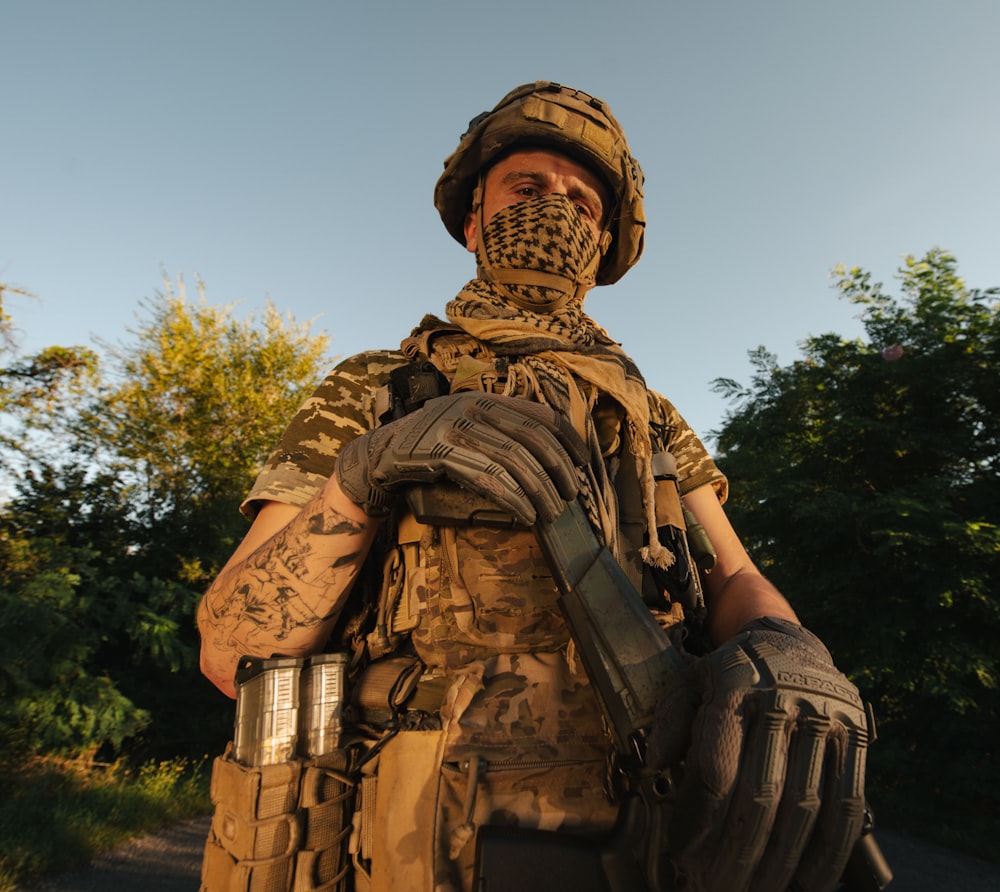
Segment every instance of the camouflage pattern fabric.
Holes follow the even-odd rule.
[[[612,827],[617,813],[604,794],[605,759],[601,757],[588,762],[572,762],[553,759],[450,759],[442,754],[443,732],[402,732],[387,743],[380,756],[375,809],[370,892],[396,892],[401,889],[441,892],[467,892],[471,889],[474,857],[474,827],[489,824],[514,824],[551,830],[604,830]]]
[[[384,772],[401,779],[391,799],[397,838],[373,857],[373,890],[378,889],[377,876],[416,873],[432,878],[435,890],[467,890],[471,875],[475,827],[488,822],[552,828],[604,829],[613,822],[616,813],[605,792],[609,744],[593,689],[577,659],[556,602],[557,591],[537,541],[530,532],[473,528],[433,528],[410,520],[402,523],[399,547],[405,567],[404,597],[412,642],[430,677],[444,678],[440,740],[423,776],[412,763],[393,773],[392,756],[414,732],[400,732],[396,747],[386,747],[379,770],[379,801]],[[341,445],[377,425],[376,394],[388,381],[390,372],[412,360],[407,354],[387,351],[361,354],[339,363],[294,417],[245,501],[243,511],[251,517],[261,499],[304,505],[329,478]],[[724,500],[727,482],[696,436],[666,399],[649,391],[649,424],[678,459],[682,492],[710,484]],[[405,831],[396,812],[408,792],[415,797],[410,829]],[[433,833],[417,832],[423,826],[433,826]],[[375,824],[386,820],[385,805]],[[378,858],[394,860],[377,867]],[[406,837],[413,845],[396,844]]]
[[[549,759],[544,762],[516,761],[482,763],[475,781],[469,781],[470,768],[464,763],[446,762],[442,765],[439,804],[436,826],[438,851],[450,855],[448,859],[439,856],[435,863],[435,892],[472,892],[474,842],[465,842],[471,828],[486,825],[513,825],[551,830],[598,832],[609,829],[617,817],[617,808],[611,805],[604,791],[603,776],[606,771],[605,761],[567,763]],[[466,815],[469,784],[475,782],[474,808],[470,821]]]
[[[568,634],[556,602],[558,593],[541,550],[531,532],[495,530],[477,527],[459,528],[427,528],[421,542],[419,565],[414,569],[416,605],[425,619],[412,636],[417,652],[429,668],[458,669],[472,661],[504,653],[527,653],[538,648],[553,650],[568,642]]]
[[[347,846],[350,829],[353,784],[348,780],[350,753],[341,749],[313,759],[301,759],[260,767],[247,767],[236,761],[231,742],[223,756],[214,759],[211,778],[212,823],[203,854],[200,892],[313,892],[347,892]]]
[[[408,363],[409,359],[401,353],[388,351],[372,352],[351,357],[338,364],[300,408],[285,431],[240,509],[250,520],[255,516],[260,501],[273,500],[301,507],[305,505],[325,483],[332,473],[337,454],[345,443],[376,427],[375,395],[378,389],[387,384],[392,370]]]
[[[650,424],[662,439],[664,451],[671,453],[677,461],[680,493],[685,495],[700,487],[708,485],[712,486],[720,502],[724,504],[728,497],[728,480],[716,465],[701,440],[676,409],[665,397],[653,390],[649,390],[650,412]]]

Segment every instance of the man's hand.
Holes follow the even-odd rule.
[[[537,518],[550,522],[563,510],[566,500],[576,497],[578,486],[575,468],[588,460],[585,445],[566,420],[547,406],[525,400],[479,393],[466,393],[429,400],[421,409],[347,443],[339,455],[335,470],[340,488],[371,517],[386,514],[396,488],[447,479],[484,496],[530,527]]]
[[[674,805],[668,838],[673,861],[689,880],[684,889],[700,892],[803,889],[818,892],[835,888],[851,850],[862,830],[865,760],[869,736],[867,714],[856,687],[836,669],[826,648],[814,635],[787,619],[763,618],[749,622],[737,636],[693,663],[685,673],[690,687],[665,700],[650,737],[648,755],[652,767],[663,768],[684,759],[683,774]]]

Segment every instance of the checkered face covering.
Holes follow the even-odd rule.
[[[500,286],[518,307],[537,312],[551,312],[575,300],[581,308],[585,294],[594,284],[601,253],[594,234],[570,199],[563,194],[549,194],[509,206],[497,212],[483,227],[482,249],[478,255],[481,277]]]

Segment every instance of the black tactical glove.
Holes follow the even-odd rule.
[[[739,634],[686,669],[687,690],[683,681],[658,707],[657,721],[649,739],[648,758],[658,769],[684,760],[668,837],[673,862],[687,878],[686,890],[709,892],[804,890],[819,892],[835,888],[863,824],[865,759],[869,736],[867,712],[855,686],[836,669],[826,648],[815,636],[793,622],[764,617],[747,624]]]
[[[566,500],[575,498],[578,488],[576,466],[587,462],[586,447],[569,423],[548,406],[526,400],[476,392],[430,399],[421,409],[367,433],[345,445],[337,458],[336,475],[342,490],[371,517],[387,514],[394,491],[404,485],[435,482],[446,478],[489,499],[529,527],[538,518],[550,522],[562,512]]]

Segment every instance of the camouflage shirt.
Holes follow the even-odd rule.
[[[468,527],[430,527],[405,514],[393,526],[395,540],[385,547],[397,550],[405,581],[402,606],[393,612],[394,633],[406,632],[429,673],[443,674],[454,680],[475,665],[477,696],[470,696],[461,716],[451,716],[463,729],[453,737],[453,745],[531,747],[542,743],[558,748],[590,750],[594,745],[605,746],[596,709],[586,732],[578,721],[594,702],[587,678],[571,658],[567,665],[527,668],[532,662],[566,650],[570,638],[557,603],[558,591],[538,542],[531,531]],[[397,352],[367,352],[341,362],[297,412],[243,505],[250,517],[264,499],[305,506],[332,473],[341,445],[377,426],[379,395],[393,370],[410,361]],[[677,460],[681,493],[712,484],[721,498],[725,498],[726,482],[697,437],[668,401],[657,395],[652,402],[651,424]],[[525,704],[523,693],[535,668],[548,680],[537,685],[538,700]],[[510,710],[516,713],[501,721],[498,714]],[[509,683],[516,675],[520,686]]]

